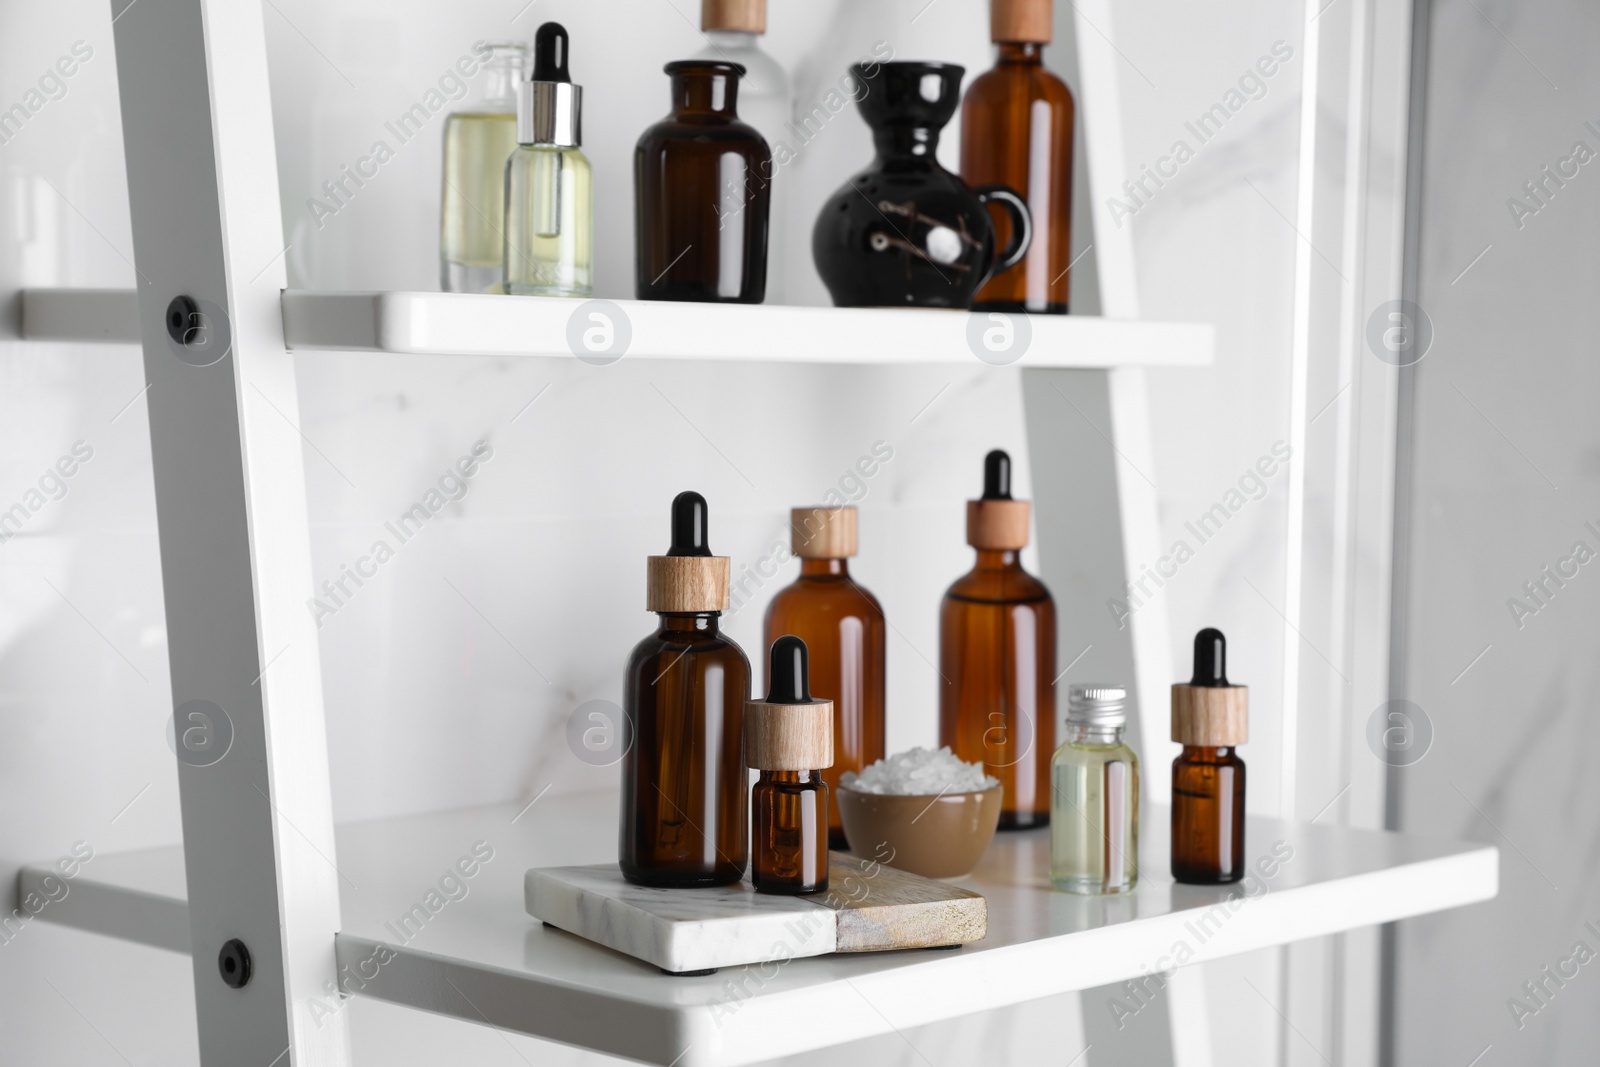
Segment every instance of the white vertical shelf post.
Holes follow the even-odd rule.
[[[112,0],[150,426],[177,748],[201,1063],[336,1067],[350,1063],[347,1029],[332,994],[339,905],[317,637],[305,604],[312,581],[295,378],[283,338],[278,296],[284,285],[283,242],[262,10],[259,0]],[[235,938],[249,950],[250,980],[237,988],[225,981],[218,954]],[[175,340],[167,318],[179,296],[195,302],[178,308]]]
[[[1149,406],[1143,369],[1126,368],[1103,371],[1025,371],[1023,377],[1043,573],[1060,602],[1058,665],[1064,668],[1081,655],[1073,679],[1130,682],[1135,713],[1132,733],[1145,760],[1141,791],[1146,804],[1167,804],[1170,797],[1170,763],[1178,748],[1170,742],[1171,635],[1162,595],[1131,596],[1124,587],[1155,568],[1162,554]],[[1117,52],[1111,43],[1116,19],[1111,0],[1081,0],[1056,6],[1056,27],[1073,35],[1086,190],[1091,210],[1074,212],[1076,222],[1092,218],[1093,258],[1101,315],[1134,321],[1139,313],[1132,228],[1109,225],[1094,208],[1120,187],[1126,168]],[[1105,1003],[1109,996],[1127,997],[1121,986],[1084,992],[1080,1001],[1085,1033],[1091,1044],[1087,1067],[1135,1064],[1165,1067],[1210,1067],[1213,1058],[1202,972],[1189,967],[1171,975],[1139,1026],[1114,1025]],[[1113,599],[1138,610],[1118,616],[1111,606]],[[1058,689],[1058,704],[1064,705],[1066,676]]]

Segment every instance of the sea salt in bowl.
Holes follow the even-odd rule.
[[[878,860],[891,867],[934,878],[957,878],[971,873],[996,833],[1001,807],[1002,789],[998,780],[985,775],[981,765],[961,762],[946,747],[935,751],[917,748],[874,763],[859,774],[845,773],[837,791],[841,822],[854,854]]]

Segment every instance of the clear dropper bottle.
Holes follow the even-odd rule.
[[[568,38],[563,26],[549,21],[537,30],[531,76],[520,88],[517,116],[517,147],[505,164],[505,231],[503,265],[505,291],[513,295],[588,296],[592,291],[593,219],[591,166],[581,150],[581,86],[572,85],[568,71]]]

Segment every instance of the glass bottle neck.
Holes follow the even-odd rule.
[[[710,29],[702,32],[709,44],[715,49],[730,52],[756,49],[761,35],[748,31],[725,29]]]
[[[1185,761],[1199,763],[1219,763],[1227,760],[1234,755],[1234,748],[1229,746],[1222,746],[1218,747],[1204,746],[1184,745],[1180,759]]]
[[[794,771],[761,770],[759,780],[762,783],[801,785],[815,784],[821,781],[820,772],[814,770]]]
[[[1035,42],[1008,42],[998,42],[998,51],[997,64],[1041,66],[1044,48],[1042,44]]]
[[[1021,570],[1020,556],[1017,550],[1005,550],[983,549],[976,549],[976,570]]]
[[[671,77],[672,108],[676,115],[715,115],[731,119],[737,117],[738,75],[732,71],[712,68],[676,72]]]
[[[1093,725],[1070,721],[1066,722],[1066,739],[1069,743],[1082,744],[1105,745],[1109,746],[1121,743],[1125,726]]]
[[[804,578],[813,577],[848,577],[847,559],[821,559],[801,558],[800,576]]]
[[[709,612],[705,613],[658,613],[659,623],[658,632],[691,633],[712,636],[718,635],[720,612]]]
[[[482,67],[482,78],[473,99],[477,101],[501,103],[508,102],[514,107],[527,61],[527,57],[523,50],[495,47]]]

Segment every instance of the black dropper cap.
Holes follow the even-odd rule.
[[[569,83],[568,62],[568,33],[561,24],[552,21],[542,24],[536,32],[534,47],[534,66],[531,81]]]
[[[768,676],[770,688],[765,703],[791,705],[814,703],[809,691],[808,649],[803,640],[793,635],[783,635],[772,644]]]
[[[1193,675],[1190,682],[1192,686],[1215,687],[1225,687],[1229,685],[1226,675],[1226,638],[1220,630],[1213,628],[1206,628],[1197,632],[1194,641]]]
[[[704,497],[694,491],[683,491],[675,497],[672,504],[672,542],[667,554],[670,558],[691,556],[708,557],[712,555],[708,539],[708,507]]]
[[[986,454],[984,466],[984,488],[982,500],[1012,500],[1011,487],[1011,459],[1005,451],[997,449]]]

